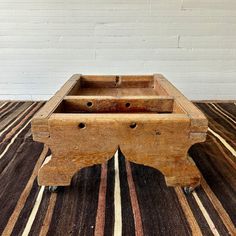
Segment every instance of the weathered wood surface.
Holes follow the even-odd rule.
[[[154,112],[165,113],[163,112],[169,113],[173,111],[173,97],[167,96],[138,96],[140,97],[134,96],[117,97],[111,96],[66,96],[63,101],[64,112],[68,113],[83,112],[110,113],[114,113],[147,112]]]
[[[165,177],[168,186],[197,186],[200,181],[200,173],[194,164],[187,158],[187,151],[194,143],[204,141],[207,128],[207,121],[203,114],[177,90],[161,75],[147,76],[80,76],[72,77],[59,92],[59,96],[55,95],[37,115],[32,122],[32,128],[34,140],[42,142],[49,146],[52,152],[52,158],[50,162],[43,166],[39,172],[38,180],[39,184],[49,186],[53,185],[60,186],[70,185],[71,179],[76,172],[84,167],[105,162],[113,156],[119,147],[129,161],[153,167],[161,171]],[[117,92],[110,95],[106,93],[111,90]],[[80,91],[90,90],[85,94]],[[129,93],[135,90],[138,94]],[[43,118],[41,119],[39,114],[43,114]]]
[[[85,88],[83,87],[76,90],[75,89],[73,94],[69,93],[72,95],[89,96],[96,96],[94,95],[101,96],[114,96],[118,97],[125,96],[156,96],[158,95],[157,91],[153,88],[118,88],[113,87],[109,88],[110,87],[98,88]]]
[[[174,96],[175,100],[179,107],[183,109],[189,116],[191,119],[191,131],[198,132],[206,132],[206,128],[208,124],[208,122],[206,118],[202,112],[191,102],[179,91],[166,79],[161,75],[160,74],[156,74],[155,76],[154,74],[156,88],[160,90],[161,92],[165,94]]]
[[[50,116],[60,105],[63,100],[64,97],[75,87],[76,87],[78,82],[80,78],[80,75],[76,74],[75,74],[62,86],[60,90],[56,92],[54,96],[37,112],[32,120],[31,125],[32,123],[32,132],[36,141],[44,142],[44,138],[46,139],[50,137],[49,127],[48,124],[48,120]]]
[[[81,79],[81,86],[85,88],[103,88],[107,87],[112,88],[152,88],[154,87],[154,83],[153,76],[143,76],[139,75],[141,76],[83,76]]]

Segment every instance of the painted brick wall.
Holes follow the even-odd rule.
[[[77,0],[36,0],[0,0],[0,99],[48,99],[73,73],[96,74],[151,74],[155,72],[162,73],[184,93],[189,99],[236,99],[236,0],[230,0]]]

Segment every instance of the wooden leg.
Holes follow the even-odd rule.
[[[39,171],[38,176],[38,183],[39,185],[50,186],[68,186],[71,184],[71,180],[76,172],[79,171],[80,167],[79,169],[76,164],[69,160],[62,160],[59,158],[52,158],[47,164],[43,165]]]
[[[186,188],[191,188],[192,190],[199,185],[200,185],[201,175],[198,169],[195,164],[188,160],[184,161],[180,162],[182,163],[176,163],[175,165],[171,165],[168,167],[163,169],[162,172],[165,175],[165,179],[167,186],[181,186]]]
[[[200,185],[201,175],[198,169],[195,164],[190,160],[187,157],[186,160],[174,161],[170,161],[166,162],[164,161],[149,165],[159,170],[164,175],[167,186],[176,186],[187,187],[193,189],[199,185]]]

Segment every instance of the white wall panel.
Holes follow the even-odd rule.
[[[235,0],[184,0],[182,8],[187,9],[208,9],[212,10],[217,9],[232,10],[232,9],[236,10],[236,4]]]
[[[180,37],[179,43],[179,47],[182,48],[203,48],[210,49],[208,48],[215,49],[219,48],[226,49],[235,49],[236,47],[236,36],[229,36],[225,36],[184,36]]]
[[[236,0],[230,0],[117,0],[54,0],[50,1],[44,0],[31,1],[27,0],[0,0],[0,99],[32,99],[37,100],[48,99],[73,73],[96,74],[151,74],[157,72],[163,73],[172,82],[187,96],[191,99],[236,99]]]

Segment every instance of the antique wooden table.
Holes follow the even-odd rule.
[[[50,190],[55,190],[57,186],[69,186],[74,174],[84,167],[102,163],[110,159],[119,148],[129,161],[159,169],[164,176],[168,186],[184,186],[186,192],[190,192],[200,183],[201,175],[194,163],[188,157],[188,149],[195,143],[205,141],[207,126],[207,120],[203,114],[169,82],[160,73],[152,76],[91,76],[75,74],[63,86],[44,106],[34,117],[32,121],[33,140],[45,143],[52,151],[52,159],[42,167],[38,174],[38,181],[39,185],[51,186]]]

